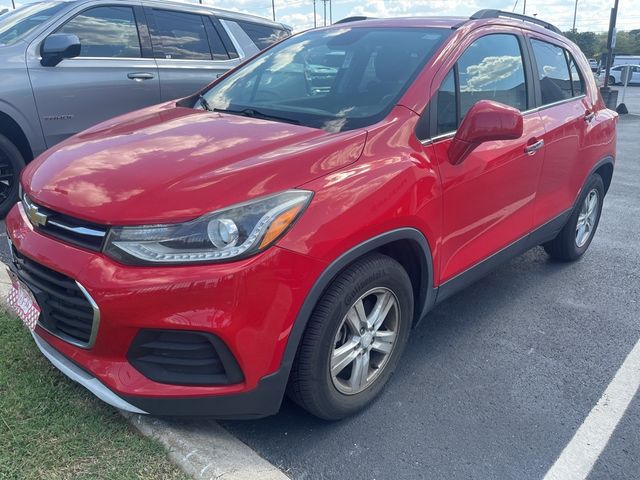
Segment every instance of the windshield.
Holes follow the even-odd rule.
[[[397,28],[354,27],[310,31],[283,41],[217,83],[196,102],[196,107],[294,123],[335,132],[368,126],[384,118],[443,40],[451,31],[447,29],[431,28]]]
[[[23,36],[38,26],[60,10],[66,6],[61,2],[45,2],[43,3],[35,3],[26,5],[0,16],[0,45],[11,45],[17,42]]]

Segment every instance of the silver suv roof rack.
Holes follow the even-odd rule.
[[[478,19],[497,18],[510,18],[536,24],[561,35],[562,35],[562,31],[552,24],[534,17],[495,9],[482,9],[473,14],[470,19],[474,20]]]

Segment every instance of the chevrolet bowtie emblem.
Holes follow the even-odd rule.
[[[47,215],[39,211],[38,206],[32,204],[30,200],[25,196],[23,203],[24,205],[26,215],[34,226],[44,226],[47,221]]]

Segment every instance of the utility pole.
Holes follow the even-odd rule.
[[[14,10],[16,9],[15,2],[15,0],[12,0],[12,6]]]
[[[317,28],[317,23],[316,6],[316,0],[313,0],[313,12],[314,28]]]
[[[273,18],[274,22],[276,20],[275,5],[275,0],[272,0],[272,10]]]
[[[523,15],[526,15],[526,2],[527,4],[526,0],[524,0],[523,7]]]
[[[572,29],[573,33],[576,33],[576,20],[577,12],[578,0],[575,0],[574,14],[573,19],[573,27]]]
[[[612,64],[613,56],[613,49],[615,44],[615,40],[614,36],[617,17],[618,4],[618,0],[615,0],[614,6],[611,10],[609,30],[607,40],[607,58],[606,71],[605,75],[603,88],[606,89],[608,88],[608,82],[610,74],[610,69]]]
[[[323,21],[325,27],[327,24],[327,0],[322,0],[323,2],[324,13],[323,14]]]
[[[329,0],[329,24],[332,25],[332,0]]]

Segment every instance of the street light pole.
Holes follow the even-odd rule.
[[[573,21],[573,26],[572,30],[575,34],[576,30],[576,22],[577,10],[578,0],[575,0],[574,14]]]
[[[614,6],[611,11],[609,30],[607,40],[607,62],[605,71],[605,75],[603,87],[606,90],[608,87],[608,83],[610,72],[611,65],[612,65],[614,37],[617,17],[618,4],[618,0],[615,0]]]
[[[316,6],[316,0],[313,0],[313,12],[314,28],[318,27],[317,26]]]
[[[275,0],[272,0],[272,8],[273,18],[274,22],[276,20],[275,5]]]
[[[523,7],[523,15],[526,15],[526,2],[527,4],[526,0],[524,0]]]

